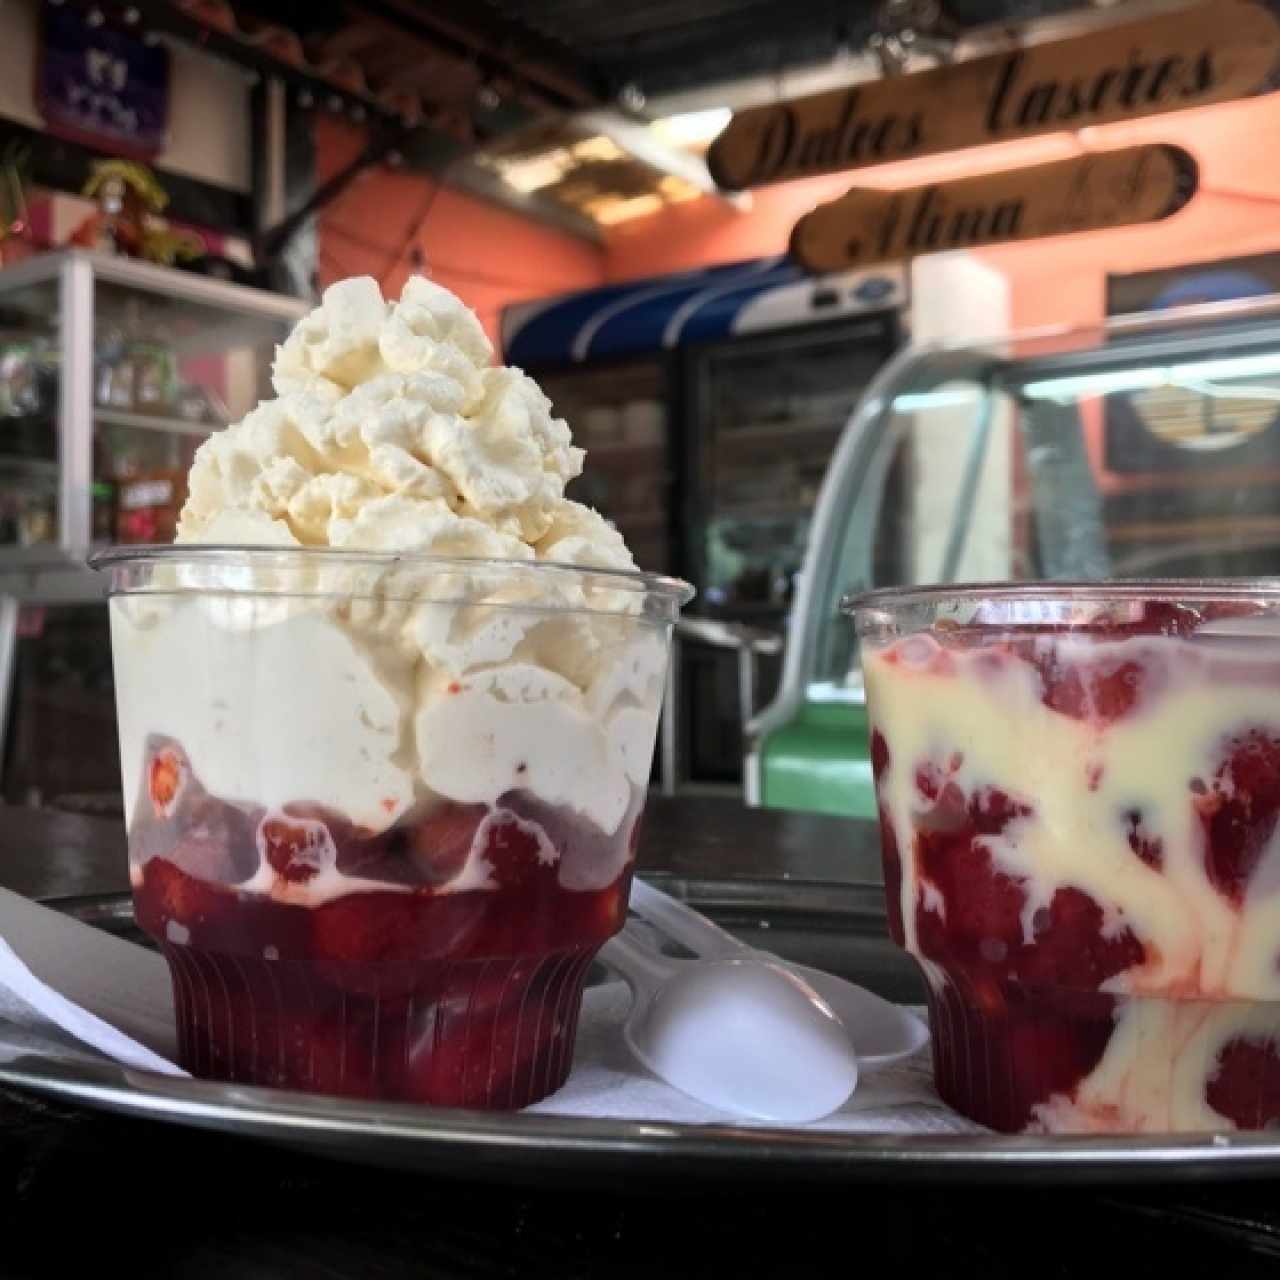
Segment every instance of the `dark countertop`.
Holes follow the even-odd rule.
[[[1053,1280],[1120,1271],[1273,1275],[1280,1252],[1280,1217],[1273,1183],[1135,1190],[1025,1189],[778,1185],[751,1189],[682,1180],[656,1185],[639,1179],[624,1193],[600,1188],[520,1188],[365,1169],[208,1133],[56,1105],[0,1088],[0,1277],[59,1276],[117,1266],[138,1277],[449,1277],[780,1277],[919,1265],[927,1276]],[[775,910],[760,887],[785,872],[803,891],[834,903],[833,918],[868,912],[876,875],[874,830],[868,825],[800,815],[747,811],[729,800],[655,798],[642,844],[641,864],[649,875],[752,912],[743,902]],[[45,898],[117,892],[126,887],[123,839],[116,821],[0,808],[0,884]]]
[[[789,879],[837,884],[880,883],[880,861],[876,827],[871,823],[805,813],[748,809],[734,799],[720,797],[668,798],[655,794],[646,806],[639,859],[645,871],[682,879]],[[127,889],[124,828],[120,819],[0,805],[0,877],[7,888],[37,896],[64,896]]]

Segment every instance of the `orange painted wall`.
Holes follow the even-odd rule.
[[[742,213],[717,198],[707,197],[678,204],[650,216],[619,224],[609,232],[604,272],[610,281],[673,272],[714,264],[754,258],[784,252],[797,218],[819,203],[842,194],[852,185],[849,175],[845,174],[773,185],[751,192],[751,210]]]
[[[839,194],[857,181],[876,186],[897,186],[944,179],[964,172],[1048,160],[1090,150],[1158,142],[1172,142],[1192,152],[1200,165],[1200,191],[1186,210],[1159,224],[984,250],[979,257],[1009,277],[1014,326],[1020,328],[1092,322],[1104,315],[1106,274],[1152,269],[1242,254],[1280,250],[1280,167],[1273,158],[1280,139],[1280,93],[1268,97],[980,151],[760,189],[749,214],[738,214],[719,201],[704,200],[673,208],[620,228],[611,238],[605,267],[609,280],[783,252],[794,220],[814,204]]]
[[[1280,249],[1280,167],[1273,159],[1280,136],[1280,93],[1269,97],[966,153],[767,187],[754,192],[751,212],[741,214],[715,198],[692,201],[612,229],[602,250],[446,188],[435,195],[423,177],[381,169],[358,180],[320,219],[321,271],[324,282],[361,271],[376,275],[393,294],[413,267],[410,249],[418,246],[432,275],[467,299],[494,333],[500,308],[510,302],[621,280],[783,252],[797,217],[857,182],[880,186],[912,185],[990,168],[1029,164],[1094,149],[1159,141],[1181,144],[1195,156],[1201,167],[1201,190],[1187,208],[1164,223],[980,251],[981,258],[1009,277],[1014,323],[1019,328],[1090,322],[1103,316],[1106,273],[1142,270]],[[326,177],[355,154],[361,143],[360,131],[323,117],[316,123],[320,174]],[[427,216],[415,239],[410,233],[426,209]]]
[[[508,303],[598,285],[604,280],[604,254],[599,248],[448,188],[437,189],[422,176],[381,167],[364,174],[322,212],[318,229],[321,285],[350,275],[369,274],[379,278],[387,295],[397,296],[409,272],[420,268],[459,295],[475,310],[496,342],[500,309]],[[317,177],[321,182],[348,163],[364,144],[360,130],[323,116],[316,121]]]
[[[1200,191],[1183,211],[1158,224],[1066,238],[1057,241],[1006,246],[984,252],[983,259],[1007,274],[1012,282],[1014,323],[1020,328],[1099,319],[1105,312],[1105,275],[1148,270],[1238,255],[1280,250],[1280,168],[1272,159],[1280,136],[1280,93],[1263,98],[1084,132],[1081,140],[1091,148],[1173,141],[1193,154],[1200,167]]]

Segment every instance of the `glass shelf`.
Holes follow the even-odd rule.
[[[202,439],[227,424],[221,423],[195,422],[180,418],[142,413],[136,413],[106,408],[99,406],[94,411],[95,420],[102,425],[196,436]]]

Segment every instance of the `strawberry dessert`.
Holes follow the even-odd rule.
[[[945,1100],[972,1118],[1001,1131],[1148,1132],[1256,1129],[1280,1122],[1280,623],[1280,594],[1270,585],[1151,584],[914,589],[875,593],[854,602],[866,683],[892,937],[918,961],[929,987],[936,1083]]]
[[[276,354],[274,398],[207,442],[197,454],[175,546],[108,551],[97,562],[112,573],[111,615],[131,870],[138,922],[161,945],[173,978],[182,1065],[201,1077],[366,1097],[485,1108],[520,1108],[556,1090],[569,1072],[583,985],[596,950],[622,926],[657,724],[671,624],[690,591],[681,583],[638,573],[623,540],[598,514],[563,497],[584,456],[539,389],[518,370],[497,367],[477,318],[446,290],[416,278],[393,303],[367,278],[336,285]]]

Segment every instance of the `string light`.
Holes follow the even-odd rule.
[[[629,82],[620,89],[618,96],[619,104],[626,110],[630,112],[639,112],[645,107],[646,97],[640,86],[633,82]]]

